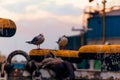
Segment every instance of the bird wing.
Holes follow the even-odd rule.
[[[31,42],[32,44],[33,42],[33,44],[39,40],[38,37],[34,37]]]
[[[26,41],[26,43],[32,44],[36,44],[34,43],[38,41],[38,37],[37,36],[35,37],[30,41]]]

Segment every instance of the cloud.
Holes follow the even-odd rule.
[[[44,10],[49,11],[55,14],[61,15],[65,15],[64,14],[66,15],[69,14],[67,15],[71,14],[69,15],[74,14],[79,14],[79,12],[80,12],[86,7],[84,6],[89,6],[91,4],[97,5],[96,4],[97,1],[101,4],[101,0],[96,0],[92,2],[94,3],[89,3],[88,0],[29,0],[31,1],[27,0],[7,0],[3,1],[5,0],[0,0],[0,5],[1,5],[0,7],[6,9],[4,10],[8,10],[9,14],[11,12],[17,13],[15,14],[19,13],[20,14],[27,13],[28,10],[32,12],[37,12],[39,9],[39,12],[42,8],[42,12]],[[114,0],[109,0],[108,2],[107,0],[107,5],[119,5],[120,1],[118,0],[112,1]]]
[[[47,18],[55,18],[62,21],[62,20],[65,21],[73,23],[80,23],[81,15],[83,11],[81,7],[79,7],[83,5],[81,4],[82,5],[78,4],[82,2],[81,0],[74,0],[76,1],[70,0],[30,0],[32,1],[26,0],[13,0],[11,1],[7,0],[0,3],[1,4],[0,11],[1,11],[0,15],[5,18],[9,18],[16,22],[22,20],[29,20],[27,21],[31,20],[31,21]]]
[[[62,5],[50,4],[52,5],[47,5],[41,8],[44,10],[49,11],[47,12],[52,12],[53,14],[61,16],[64,15],[78,15],[83,11],[79,8],[77,8],[70,4],[65,5],[61,6]]]
[[[45,33],[44,32],[50,33],[49,32],[53,34],[54,34],[54,33],[56,30],[57,29],[64,32],[61,33],[68,31],[67,29],[66,31],[66,27],[69,28],[75,25],[75,24],[80,25],[79,22],[79,20],[77,23],[65,20],[61,20],[56,18],[49,17],[47,18],[42,19],[30,20],[25,20],[17,21],[16,23],[18,28],[17,32],[18,31],[17,33],[21,34],[25,34],[22,32],[24,32],[28,35],[33,35],[31,34],[35,35],[33,34],[39,34],[39,32]]]
[[[18,2],[15,2],[15,1],[14,2],[5,2],[4,4],[2,4],[2,6],[4,9],[8,10],[9,12],[21,13],[22,14],[26,12],[26,7],[30,5],[36,4],[37,2],[34,1],[34,2],[33,1],[18,1]],[[6,3],[6,4],[5,4]]]
[[[79,9],[81,8],[74,7],[74,5],[70,3],[71,4],[64,3],[64,0],[63,2],[62,0],[63,4],[67,4],[65,5],[57,5],[57,1],[60,1],[58,0],[55,2],[52,0],[43,0],[45,1],[41,0],[30,0],[32,1],[27,0],[23,1],[24,0],[19,1],[21,0],[15,1],[10,1],[6,0],[5,2],[0,3],[1,4],[1,8],[2,8],[7,11],[10,15],[11,13],[16,14],[22,14],[20,15],[27,14],[36,13],[44,11],[49,13],[53,13],[53,14],[61,16],[59,15],[75,15],[79,14],[82,10]],[[69,2],[68,0],[67,2]]]

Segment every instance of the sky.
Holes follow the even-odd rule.
[[[7,38],[0,37],[0,50],[1,54],[8,56],[10,53],[16,50],[22,50],[26,52],[27,53],[29,53],[30,50],[37,48],[35,45],[24,43],[27,41],[28,41],[32,40],[34,36],[36,36],[41,33],[45,36],[45,40],[43,44],[41,44],[40,48],[57,49],[58,49],[58,45],[56,43],[57,39],[63,35],[69,36],[73,35],[77,35],[80,33],[78,32],[74,32],[71,30],[74,25],[76,29],[77,28],[81,28],[82,26],[82,19],[81,17],[84,11],[85,7],[90,6],[96,7],[96,3],[99,3],[100,7],[102,5],[101,2],[103,0],[95,0],[92,2],[90,4],[88,0],[0,0],[0,17],[3,18],[8,18],[12,20],[16,23],[17,29],[16,33],[13,37]],[[106,6],[109,7],[117,5],[120,5],[120,1],[118,0],[107,0]]]

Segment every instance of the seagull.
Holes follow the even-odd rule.
[[[40,49],[40,44],[42,44],[43,43],[45,39],[43,34],[39,34],[39,35],[34,37],[31,41],[26,41],[26,43],[33,44],[33,45],[37,45],[37,48]]]
[[[64,35],[58,39],[57,44],[58,44],[60,49],[65,49],[65,47],[68,43],[68,40],[66,36]]]

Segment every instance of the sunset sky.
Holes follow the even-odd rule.
[[[12,20],[16,23],[17,28],[17,32],[16,33],[13,37],[9,38],[6,38],[0,37],[0,48],[1,54],[3,54],[7,56],[10,53],[15,50],[22,50],[28,53],[29,53],[30,50],[36,48],[36,46],[25,43],[25,41],[33,40],[32,39],[33,37],[41,33],[45,36],[45,41],[41,46],[41,48],[58,49],[56,42],[60,36],[64,35],[68,35],[67,36],[79,34],[79,32],[75,32],[71,31],[72,26],[74,26],[77,28],[81,28],[82,24],[81,20],[81,16],[83,13],[83,9],[88,6],[91,6],[96,7],[96,3],[99,3],[100,7],[101,5],[101,1],[103,0],[95,0],[92,2],[90,4],[88,0],[0,0],[0,17],[3,18],[8,18]],[[116,6],[116,5],[120,5],[120,0],[107,0],[107,7]]]

